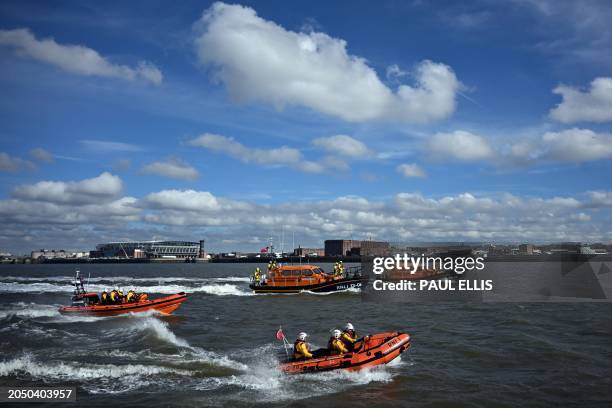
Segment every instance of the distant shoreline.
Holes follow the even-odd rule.
[[[164,258],[93,258],[85,259],[81,258],[51,259],[30,262],[26,262],[18,260],[13,262],[1,262],[5,265],[14,264],[148,264],[172,264],[195,263],[233,263],[256,264],[266,264],[272,260],[281,263],[308,263],[312,264],[321,263],[332,263],[340,261],[344,263],[359,263],[371,261],[372,257],[348,256],[332,256],[302,257],[290,256],[292,257],[274,258],[219,258],[207,260],[202,259]],[[485,263],[494,262],[573,262],[606,261],[612,260],[612,254],[591,254],[559,253],[550,255],[506,255],[490,256],[484,259]],[[436,255],[440,256],[465,256],[465,254],[457,254],[448,253]]]

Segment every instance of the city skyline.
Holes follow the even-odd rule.
[[[113,2],[102,6],[85,2],[4,2],[0,7],[0,181],[0,251],[19,253],[37,248],[84,249],[108,241],[205,238],[211,251],[248,250],[266,245],[269,237],[284,234],[304,247],[318,247],[323,239],[406,241],[511,242],[612,242],[612,129],[612,8],[606,1],[576,2],[509,0],[501,3],[482,0],[460,5],[454,2],[308,3],[261,2],[219,3]]]

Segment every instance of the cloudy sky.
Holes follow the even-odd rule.
[[[497,242],[612,241],[612,5],[609,1],[479,0],[465,3],[423,0],[367,2],[244,2],[235,4],[196,2],[50,2],[2,1],[0,13],[0,250],[21,253],[37,248],[90,249],[101,241],[140,239],[207,239],[209,250],[259,250],[272,235],[277,243],[283,230],[287,249],[293,240],[303,246],[321,246],[324,239],[341,238],[417,241],[492,241]]]

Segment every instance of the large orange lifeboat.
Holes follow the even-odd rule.
[[[368,277],[363,275],[360,267],[350,267],[345,270],[339,271],[335,273],[328,273],[316,265],[295,265],[287,264],[285,265],[274,265],[269,269],[267,274],[253,280],[249,286],[255,293],[297,293],[302,291],[321,292],[325,292],[342,291],[350,289],[364,289],[368,282]]]
[[[409,334],[397,332],[387,332],[373,335],[367,336],[357,342],[352,352],[338,355],[325,355],[327,350],[315,350],[312,358],[301,360],[287,360],[281,363],[280,369],[287,373],[308,373],[342,369],[354,371],[389,363],[397,357],[411,346],[411,338]]]

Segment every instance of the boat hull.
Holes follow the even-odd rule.
[[[129,313],[139,313],[153,310],[165,314],[170,314],[176,310],[187,299],[187,295],[183,292],[158,299],[134,303],[126,303],[114,305],[101,305],[79,306],[64,306],[59,309],[60,313],[65,314],[83,314],[99,316],[112,316]]]
[[[309,373],[342,369],[350,371],[356,371],[389,363],[410,347],[411,343],[410,335],[406,333],[392,332],[368,336],[356,344],[356,351],[339,355],[318,357],[304,360],[287,361],[281,364],[280,368],[283,372],[291,374],[305,373]]]
[[[364,289],[367,285],[369,279],[361,277],[359,278],[349,278],[326,282],[323,282],[310,285],[292,285],[288,286],[268,285],[262,285],[250,284],[249,287],[256,293],[298,293],[303,291],[307,291],[319,293],[342,291],[350,289]]]

